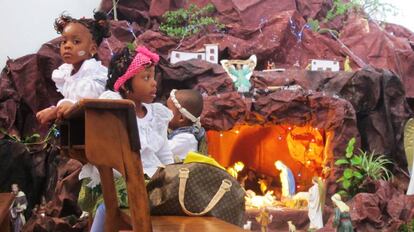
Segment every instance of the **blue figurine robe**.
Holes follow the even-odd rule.
[[[295,185],[295,181],[294,176],[292,172],[289,168],[285,168],[287,169],[288,176],[289,190],[289,195],[291,196],[295,195],[296,188]]]

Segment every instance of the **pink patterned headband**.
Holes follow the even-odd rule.
[[[144,46],[140,46],[136,48],[137,55],[136,53],[136,55],[125,73],[125,74],[118,78],[114,85],[114,90],[118,92],[120,88],[125,82],[144,69],[146,65],[151,64],[155,64],[159,61],[159,57],[158,54],[152,52],[145,47]]]

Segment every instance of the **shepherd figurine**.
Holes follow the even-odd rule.
[[[340,195],[337,193],[331,197],[332,203],[336,206],[335,211],[333,225],[337,228],[336,232],[354,232],[353,228],[350,215],[349,212],[349,206],[344,203],[341,199]]]
[[[272,221],[273,216],[270,214],[268,209],[266,208],[268,207],[262,207],[259,214],[256,218],[256,220],[261,226],[261,232],[267,232],[267,227]]]

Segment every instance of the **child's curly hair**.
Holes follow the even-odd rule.
[[[118,78],[122,76],[127,70],[129,66],[133,60],[136,54],[136,52],[135,51],[131,51],[128,47],[124,47],[119,53],[114,54],[114,55],[111,60],[108,69],[108,78],[106,86],[107,89],[114,91],[114,85]],[[125,86],[126,90],[132,90],[131,79],[130,79],[125,82]],[[125,94],[125,93],[123,89],[119,89],[120,93],[124,98]]]
[[[64,14],[62,14],[59,18],[55,19],[54,26],[55,30],[60,34],[62,33],[64,29],[68,24],[73,22],[80,23],[90,30],[93,39],[96,43],[99,46],[104,38],[108,38],[110,35],[109,24],[107,16],[104,12],[96,11],[98,12],[94,12],[94,19],[85,19],[87,18],[76,19]]]

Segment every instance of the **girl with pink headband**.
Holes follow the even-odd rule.
[[[168,144],[167,134],[168,124],[173,116],[171,111],[166,107],[159,103],[152,103],[156,96],[156,82],[154,78],[155,65],[159,60],[159,56],[143,46],[138,46],[134,52],[125,47],[120,53],[115,55],[112,59],[108,69],[108,76],[107,87],[109,90],[103,93],[99,98],[110,99],[128,99],[134,101],[136,108],[136,112],[141,148],[141,158],[145,175],[150,177],[154,174],[158,167],[173,163],[173,156]],[[82,168],[79,178],[89,178],[91,179],[87,187],[92,188],[96,187],[100,182],[99,174],[96,168],[89,163]],[[102,203],[97,209],[91,231],[103,231],[105,210],[104,206]],[[118,191],[125,191],[125,186],[117,186]]]

